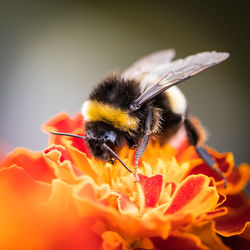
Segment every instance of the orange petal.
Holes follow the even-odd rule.
[[[6,198],[9,194],[15,199],[19,201],[29,200],[34,203],[40,201],[40,202],[45,200],[48,198],[50,191],[50,186],[42,183],[36,182],[33,177],[22,168],[15,165],[10,166],[12,167],[4,168],[0,169],[0,190],[5,190],[5,193],[1,197],[3,199],[6,194]],[[3,200],[0,201],[3,202]]]
[[[110,188],[109,185],[103,183],[102,185],[98,185],[94,182],[92,178],[86,175],[82,177],[82,180],[80,184],[76,187],[75,188],[74,193],[76,196],[77,197],[81,199],[87,199],[98,203],[103,204],[106,206],[106,200],[112,196],[112,192],[110,192]]]
[[[156,163],[156,159],[160,159],[164,162],[170,161],[176,154],[176,149],[172,147],[168,144],[164,145],[165,146],[160,146],[159,143],[151,143],[149,144],[148,144],[147,148],[144,154],[143,155],[142,160],[146,162],[148,164],[152,166],[154,166]]]
[[[199,158],[199,157],[194,147],[195,146],[189,146],[184,150],[177,153],[176,158],[178,161],[179,162],[183,163],[184,162],[189,162],[190,160]]]
[[[101,235],[101,236],[103,240],[103,244],[102,246],[104,250],[113,250],[117,249],[118,250],[118,247],[123,243],[123,239],[117,232],[107,231]]]
[[[121,213],[126,214],[136,215],[135,216],[138,214],[138,209],[136,205],[130,200],[128,195],[120,193],[121,192],[111,192],[115,194],[116,194],[118,198],[117,199],[118,207]]]
[[[59,145],[52,145],[44,151],[44,158],[51,167],[54,168],[55,174],[58,178],[72,184],[75,183],[75,184],[80,182],[81,178],[80,177],[84,174],[78,170],[80,169],[78,169],[73,167],[71,162],[68,160],[66,160],[68,156],[68,152],[63,147]]]
[[[0,209],[0,249],[35,249],[37,245],[42,248],[44,245],[40,235],[43,230],[43,228],[40,223],[42,221],[40,216],[42,213],[40,204],[44,202],[48,199],[51,189],[51,185],[43,182],[35,181],[33,177],[20,167],[14,165],[7,168],[0,168],[0,190],[1,196]]]
[[[65,140],[65,146],[69,153],[73,162],[78,169],[85,174],[91,176],[96,182],[98,178],[102,178],[101,173],[98,172],[98,165],[89,159],[86,153],[80,150],[72,145],[72,140],[67,140],[69,139]]]
[[[45,229],[43,233],[40,237],[42,239],[42,243],[47,243],[44,247],[39,248],[40,245],[28,249],[50,249],[71,250],[90,249],[97,250],[101,249],[102,240],[101,237],[92,230],[91,229],[96,220],[91,218],[81,218],[74,215],[72,217],[72,211],[66,211],[58,214],[57,210],[53,211],[49,210],[49,218],[44,217],[42,222],[40,222]],[[26,247],[22,249],[27,249]],[[41,227],[41,225],[38,226]]]
[[[166,187],[171,186],[171,191],[170,196],[172,197],[177,187],[177,185],[173,182],[168,182],[165,184],[165,188],[168,188]]]
[[[143,239],[139,239],[134,242],[133,242],[132,246],[137,249],[154,249],[154,246],[152,242],[149,238],[141,238]]]
[[[8,167],[12,165],[16,165],[22,168],[31,176],[36,180],[47,182],[51,183],[51,180],[55,178],[53,168],[50,167],[43,158],[43,156],[41,152],[33,152],[27,149],[23,148],[18,148],[11,153],[1,162],[0,167],[1,168]]]
[[[79,196],[79,195],[75,197],[75,203],[79,212],[80,216],[88,216],[98,218],[102,220],[106,225],[112,228],[116,231],[122,233],[120,234],[126,236],[126,239],[135,240],[141,238],[152,236],[157,236],[159,235],[163,237],[167,236],[170,229],[170,222],[166,220],[162,220],[161,218],[157,217],[151,218],[151,220],[144,220],[140,219],[140,217],[129,214],[123,214],[113,207],[107,206],[99,202],[94,201],[89,199],[84,196]]]
[[[68,155],[64,148],[64,147],[57,145],[59,146],[53,145],[44,150],[44,154],[49,158],[54,161],[62,163],[66,160],[68,159]]]

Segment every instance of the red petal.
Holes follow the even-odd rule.
[[[222,194],[218,193],[219,194],[219,198],[217,206],[218,204],[218,206],[224,203],[226,199],[226,196]]]
[[[217,232],[222,235],[228,237],[228,236],[237,235],[242,233],[246,227],[249,222],[250,224],[250,205],[247,198],[246,194],[242,193],[235,195],[229,195],[228,194],[227,199],[224,203],[223,206],[227,207],[228,211],[226,215],[219,217],[215,219],[216,224],[215,227]]]
[[[239,169],[234,169],[234,171],[232,171],[232,173],[228,176],[227,180],[229,180],[227,181],[234,185],[239,181],[241,177],[241,172],[240,174]]]
[[[204,163],[202,163],[192,169],[188,174],[188,175],[192,175],[203,174],[207,176],[212,177],[216,180],[214,181],[218,181],[222,180],[222,177],[215,171],[207,165]]]
[[[189,174],[189,175],[196,174],[204,174],[208,176],[212,177],[217,181],[221,180],[222,179],[219,174],[218,174],[213,170],[206,164],[204,162],[198,155],[193,146],[189,146],[181,155],[178,155],[178,160],[182,162],[193,160],[191,162],[191,170]],[[226,175],[230,174],[233,168],[234,164],[233,155],[230,153],[219,153],[212,149],[207,147],[206,149],[207,149],[209,153],[215,161],[222,172]]]
[[[76,129],[81,128],[83,127],[82,122],[83,122],[83,118],[81,114],[79,113],[78,112],[72,120],[67,113],[60,113],[54,117],[43,125],[43,129],[46,131],[50,132],[51,131],[57,131],[67,133],[69,133],[75,130]]]
[[[165,212],[165,214],[172,214],[177,212],[183,209],[197,198],[197,196],[203,193],[207,193],[208,196],[204,198],[205,197],[200,197],[202,198],[202,202],[210,196],[212,194],[209,192],[210,188],[208,186],[204,187],[205,183],[210,181],[204,176],[200,175],[201,176],[190,176],[187,178],[185,180],[179,187],[176,191],[169,206]]]
[[[65,113],[60,113],[42,126],[42,129],[48,132],[53,131],[68,133],[77,134],[84,134],[83,118],[81,114],[80,113],[76,114],[74,118],[72,119]],[[50,134],[50,144],[63,145],[65,146],[63,142],[64,142],[65,138],[69,138],[68,137]],[[84,140],[81,140],[81,144],[82,142]]]
[[[77,138],[75,138],[71,137],[73,138],[69,138],[67,139],[71,141],[71,146],[72,146],[78,150],[86,154],[87,157],[90,157],[91,155],[90,151],[86,143],[83,139]],[[78,135],[80,135],[84,136],[84,134],[79,134],[78,132]]]
[[[160,238],[153,238],[152,240],[156,249],[160,249],[183,250],[197,250],[208,249],[207,247],[203,245],[198,237],[194,235],[186,233],[177,233],[173,235],[171,235],[165,240],[164,240]]]
[[[207,212],[206,215],[206,219],[208,220],[216,217],[221,216],[227,213],[227,210],[224,206],[223,208],[217,209],[213,211]]]
[[[219,153],[213,149],[211,148],[207,148],[210,154],[214,159],[217,163],[221,171],[225,174],[227,174],[231,172],[233,167],[234,167],[234,161],[232,153]]]
[[[229,247],[230,247],[231,250],[249,250],[250,248],[250,242],[248,240],[235,236],[231,237],[222,237],[223,243]]]
[[[250,165],[248,164],[242,164],[237,168],[235,168],[227,178],[228,184],[228,188],[224,191],[227,193],[231,194],[235,194],[241,191],[246,185],[249,180],[250,176]]]
[[[144,192],[145,198],[145,206],[148,207],[154,207],[158,201],[160,194],[162,186],[162,175],[157,175],[150,177],[145,176],[141,174],[139,174],[140,183]]]

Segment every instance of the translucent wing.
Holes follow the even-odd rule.
[[[140,82],[141,90],[143,91],[149,87],[148,84],[150,85],[150,83],[155,82],[155,80],[159,78],[159,74],[162,75],[160,72],[161,70],[165,71],[164,70],[174,57],[176,52],[172,49],[167,49],[169,50],[164,50],[155,52],[142,58],[135,62],[135,63],[122,73],[122,78],[126,80],[132,79],[137,81]]]
[[[225,60],[229,57],[229,54],[225,52],[218,52],[212,51],[214,52],[204,52],[189,56],[184,59],[179,59],[172,62],[168,64],[167,68],[164,68],[165,72],[151,85],[151,87],[146,89],[131,105],[130,109],[133,111],[138,109],[146,102],[150,100],[159,94],[177,84],[188,79],[197,74]]]

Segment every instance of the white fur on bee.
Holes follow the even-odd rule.
[[[186,99],[184,95],[181,91],[177,86],[173,86],[173,87],[165,91],[165,93],[168,97],[171,110],[173,112],[177,114],[184,115],[186,111],[187,107],[187,103]]]
[[[81,111],[81,112],[83,116],[85,121],[89,121],[90,118],[89,117],[87,110],[88,110],[89,102],[90,101],[85,101],[82,106]]]

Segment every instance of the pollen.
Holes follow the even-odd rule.
[[[137,118],[130,115],[128,110],[123,110],[119,108],[109,104],[105,104],[97,101],[86,101],[83,105],[82,109],[82,113],[86,121],[101,121],[109,124],[122,131],[127,132],[135,131],[138,127],[139,121]]]

